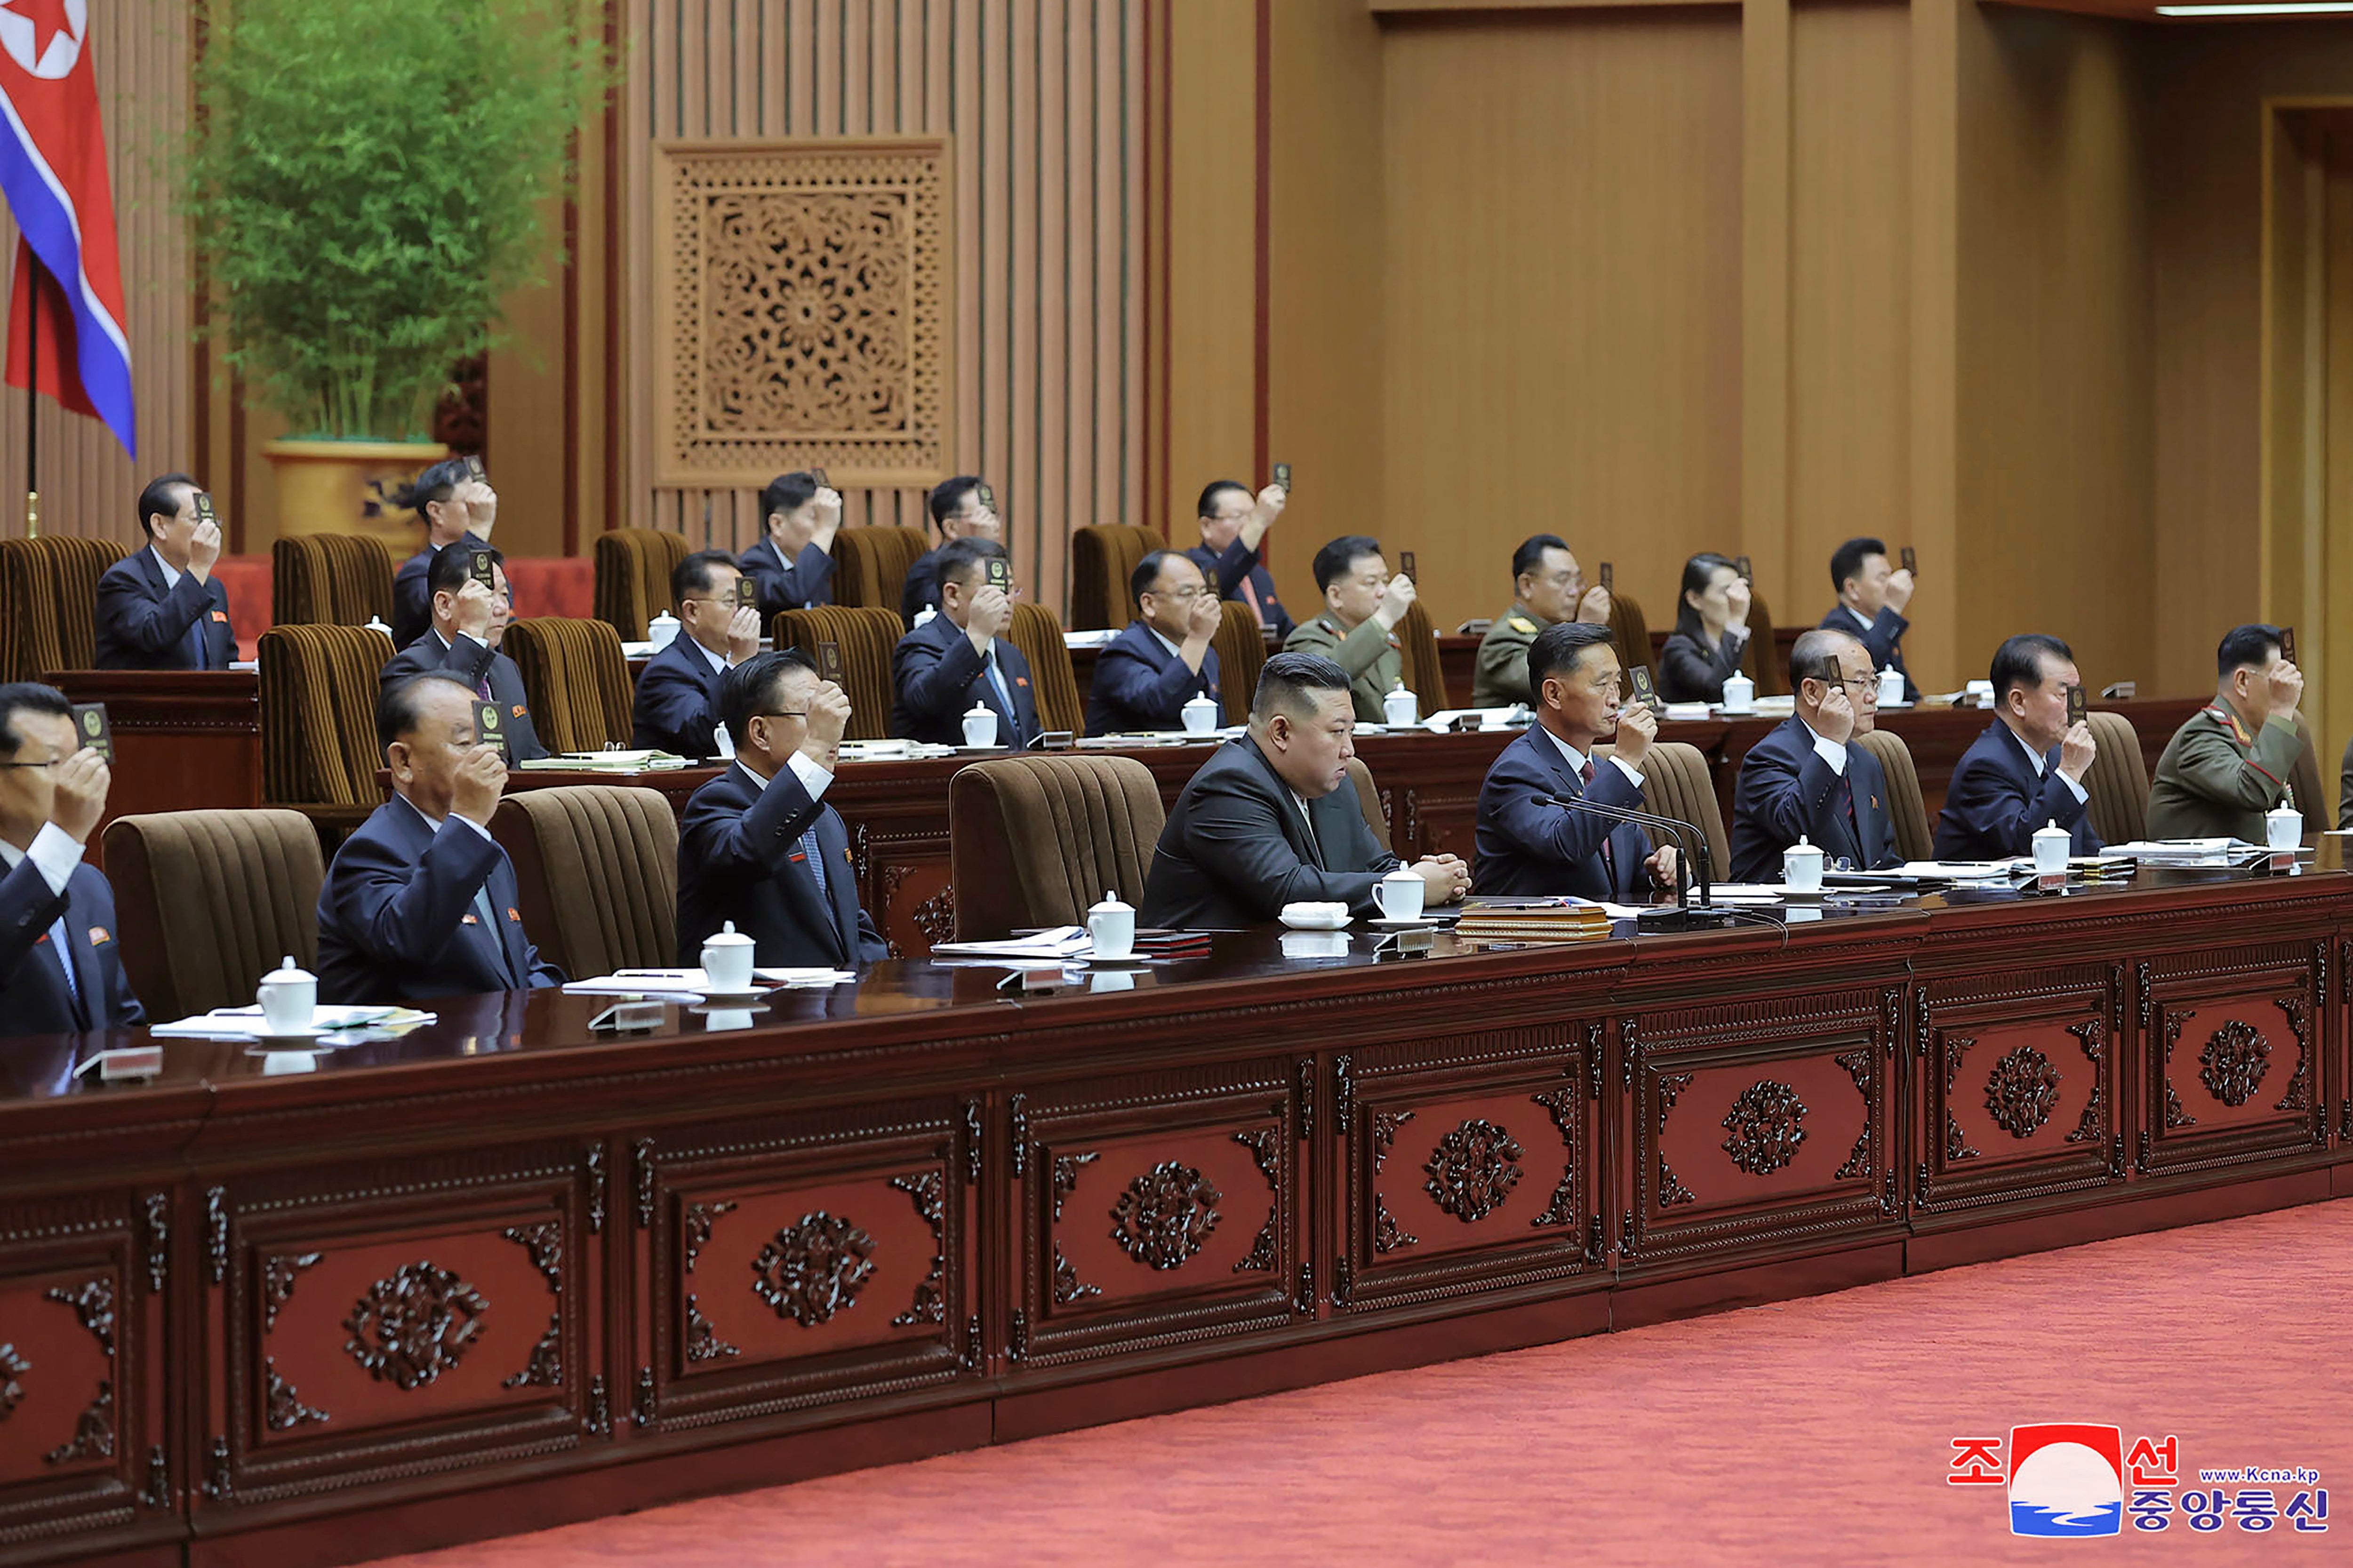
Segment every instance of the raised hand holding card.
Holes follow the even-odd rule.
[[[115,761],[107,710],[102,703],[72,704],[72,716],[82,747],[95,751],[111,767]]]
[[[1293,488],[1293,465],[1287,462],[1277,462],[1272,465],[1271,483],[1288,492]]]

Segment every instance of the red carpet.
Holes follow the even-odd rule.
[[[2012,1538],[2002,1488],[1946,1485],[1952,1437],[2006,1436],[2013,1423],[2074,1421],[2121,1426],[2125,1441],[2178,1434],[2182,1493],[2200,1489],[2200,1466],[2309,1466],[2353,1504],[2353,1199],[1885,1283],[1820,1298],[1351,1382],[389,1561],[419,1568],[549,1568],[560,1564],[1106,1563],[1323,1564],[1361,1559],[1413,1563],[1854,1563],[2348,1562],[2353,1512],[2332,1512],[2327,1533],[2249,1532],[2232,1520],[2197,1534],[2179,1512],[2157,1540],[2044,1542]]]

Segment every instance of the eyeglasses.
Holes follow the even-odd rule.
[[[1172,592],[1151,591],[1155,598],[1170,599],[1179,602],[1189,602],[1207,596],[1208,590],[1200,586],[1187,586]]]
[[[807,710],[769,710],[748,715],[746,719],[766,717],[781,717],[805,719],[809,716]]]
[[[68,760],[64,757],[58,757],[40,762],[11,761],[0,763],[0,768],[32,768],[53,769]]]

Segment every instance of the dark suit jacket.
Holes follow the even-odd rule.
[[[812,542],[803,547],[793,563],[786,565],[773,540],[765,538],[739,557],[739,568],[756,584],[759,611],[765,623],[781,610],[816,607],[832,604],[832,579],[836,565],[831,554]]]
[[[714,669],[702,647],[682,630],[649,659],[637,683],[634,700],[631,746],[638,748],[656,748],[691,758],[707,758],[719,753],[713,732],[720,721],[720,692],[723,670]]]
[[[517,762],[543,758],[550,754],[536,734],[518,668],[507,656],[460,633],[446,648],[431,629],[395,656],[380,673],[380,691],[397,680],[433,671],[448,672],[478,690],[487,678],[491,699],[500,705],[505,724],[509,761]]]
[[[2092,829],[2086,808],[2057,773],[2061,749],[2053,747],[2046,756],[2044,771],[2039,781],[2022,745],[1999,718],[1965,751],[1948,784],[1934,841],[1938,860],[1995,859],[2031,853],[2031,835],[2051,821],[2071,831],[2071,855],[2094,855],[2103,846]]]
[[[106,570],[97,586],[94,616],[96,667],[101,669],[182,670],[188,669],[226,669],[236,658],[237,644],[225,586],[216,576],[200,584],[188,572],[167,593],[163,570],[151,547],[143,547]],[[202,660],[192,658],[186,640],[192,626],[203,626]]]
[[[729,921],[755,942],[754,962],[758,965],[853,967],[889,957],[889,949],[858,902],[855,868],[839,814],[810,796],[790,768],[782,769],[765,789],[739,763],[697,790],[687,803],[680,827],[678,927],[681,963],[696,966],[705,941]],[[813,822],[827,869],[826,894],[822,899],[799,842]]]
[[[1815,748],[1812,733],[1795,715],[1758,740],[1743,759],[1736,787],[1730,876],[1735,881],[1777,883],[1781,880],[1781,854],[1802,836],[1824,852],[1827,866],[1843,857],[1854,869],[1883,869],[1902,863],[1894,845],[1883,770],[1868,750],[1851,742],[1845,746],[1845,772],[1842,778]]]
[[[54,893],[36,865],[26,858],[0,878],[0,1037],[141,1026],[148,1021],[124,974],[115,937],[116,919],[111,888],[103,875],[87,864],[76,867],[62,894]],[[49,928],[62,916],[82,1005],[76,1006]]]
[[[431,629],[431,595],[427,583],[430,563],[439,549],[429,544],[400,564],[395,575],[391,630],[395,647],[403,649]],[[469,531],[462,534],[459,544],[471,548],[484,548],[488,543]]]
[[[1400,862],[1376,837],[1355,789],[1346,784],[1310,803],[1303,819],[1291,793],[1254,740],[1246,736],[1220,746],[1187,784],[1157,842],[1138,916],[1139,926],[1168,929],[1236,928],[1275,920],[1285,904],[1299,901],[1340,901],[1359,915],[1377,913],[1373,887]]]
[[[1295,624],[1276,596],[1273,581],[1261,552],[1246,550],[1238,536],[1222,552],[1214,552],[1204,543],[1185,552],[1201,569],[1223,599],[1245,602],[1240,584],[1248,579],[1257,594],[1261,615],[1275,630],[1279,641],[1288,637]]]
[[[521,922],[517,879],[503,850],[485,834],[454,816],[435,828],[405,797],[396,796],[374,813],[339,848],[322,889],[317,910],[319,998],[323,1004],[383,1005],[557,985],[565,978],[558,969],[540,960]],[[485,890],[499,929],[484,931],[473,906],[476,891]]]
[[[1820,629],[1838,630],[1859,638],[1869,653],[1874,672],[1892,666],[1904,675],[1905,700],[1917,702],[1921,692],[1908,672],[1900,646],[1900,638],[1908,626],[1908,620],[1890,606],[1883,605],[1868,629],[1863,628],[1853,615],[1842,605],[1834,605],[1819,625]]]
[[[943,614],[903,636],[893,650],[894,702],[892,723],[893,734],[919,741],[953,745],[963,744],[962,716],[978,700],[998,713],[997,742],[1019,749],[1040,731],[1030,669],[1020,651],[1003,637],[995,639],[992,648],[1015,705],[1008,714],[969,638]]]
[[[935,547],[917,558],[911,565],[902,583],[902,617],[911,628],[919,614],[925,608],[937,609],[939,605],[937,552]]]
[[[1725,680],[1739,669],[1746,644],[1725,633],[1713,648],[1703,644],[1698,637],[1678,630],[1668,637],[1661,652],[1657,686],[1660,695],[1670,702],[1722,701]]]
[[[1092,735],[1145,731],[1181,730],[1183,707],[1198,694],[1219,700],[1219,661],[1214,648],[1206,652],[1198,673],[1188,668],[1142,620],[1135,620],[1100,650],[1092,681],[1086,733]],[[1221,700],[1217,722],[1225,722]]]
[[[1473,890],[1484,896],[1574,896],[1620,902],[1640,900],[1651,891],[1644,860],[1653,851],[1641,827],[1536,800],[1538,795],[1591,798],[1600,804],[1633,810],[1644,810],[1641,790],[1613,762],[1600,761],[1588,789],[1549,734],[1540,725],[1531,727],[1502,750],[1482,785],[1476,816]],[[1608,841],[1615,876],[1605,876],[1601,847]]]

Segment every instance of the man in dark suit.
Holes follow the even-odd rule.
[[[1813,629],[1799,636],[1792,649],[1795,713],[1750,748],[1742,763],[1736,788],[1730,876],[1737,882],[1779,882],[1782,852],[1803,837],[1824,853],[1826,865],[1840,869],[1883,869],[1898,865],[1884,775],[1876,759],[1853,739],[1870,729],[1875,711],[1875,677],[1860,639],[1845,631]]]
[[[31,683],[0,684],[0,1037],[135,1027],[148,1021],[125,976],[115,938],[116,921],[111,888],[101,873],[80,862],[86,842],[103,813],[111,775],[103,757],[81,747],[68,700],[53,688]]]
[[[1008,590],[987,583],[987,562],[1008,558],[1001,544],[967,537],[951,542],[939,550],[941,613],[898,641],[893,655],[895,700],[892,728],[896,734],[918,741],[958,746],[964,742],[963,716],[977,702],[995,710],[998,719],[997,743],[1018,750],[1027,746],[1040,731],[1027,658],[1002,634],[1011,622],[1012,600]]]
[[[486,479],[473,479],[467,460],[458,457],[427,467],[415,482],[391,498],[396,505],[413,509],[427,526],[425,547],[401,563],[395,574],[391,630],[396,648],[404,648],[426,633],[432,623],[427,574],[434,554],[452,542],[479,548],[488,545],[494,529],[498,497]]]
[[[149,544],[110,567],[98,582],[95,607],[95,665],[101,669],[181,670],[226,669],[236,658],[237,645],[225,586],[211,576],[223,545],[218,522],[198,515],[199,489],[188,476],[174,472],[150,482],[139,499],[139,514]]]
[[[942,482],[929,494],[928,510],[942,543],[912,563],[902,585],[902,614],[911,629],[924,609],[936,611],[939,605],[938,574],[939,548],[960,538],[976,538],[1001,543],[1004,525],[996,510],[983,500],[984,483],[977,476],[959,475]]]
[[[507,581],[499,552],[491,551],[496,591],[486,590],[470,574],[471,546],[446,548],[434,558],[428,572],[432,621],[427,632],[394,657],[380,673],[380,691],[428,670],[448,674],[474,690],[480,699],[499,704],[507,756],[516,762],[545,758],[549,753],[537,736],[518,668],[499,647],[510,618]]]
[[[1219,701],[1219,660],[1209,643],[1221,622],[1220,603],[1192,560],[1171,550],[1148,553],[1132,574],[1131,586],[1143,613],[1100,651],[1092,679],[1087,731],[1089,734],[1181,730],[1184,706],[1199,695]],[[1221,727],[1225,721],[1221,702],[1215,721]]]
[[[759,654],[729,671],[723,682],[722,712],[735,752],[733,764],[690,797],[681,818],[679,854],[679,934],[681,963],[697,966],[703,943],[727,922],[754,942],[754,964],[782,967],[854,967],[890,956],[887,946],[860,905],[848,836],[839,815],[822,801],[852,709],[846,695],[796,652]]]
[[[1322,656],[1285,653],[1268,659],[1255,691],[1247,736],[1220,747],[1189,781],[1165,823],[1146,880],[1138,922],[1151,928],[1233,928],[1275,920],[1286,903],[1337,900],[1359,916],[1376,914],[1373,888],[1400,862],[1377,837],[1347,774],[1355,721],[1347,674]],[[1458,900],[1468,886],[1467,869],[1456,857],[1439,855],[1409,868],[1425,880],[1428,905]]]
[[[1840,602],[1820,622],[1820,629],[1847,631],[1858,637],[1869,654],[1875,670],[1892,667],[1905,676],[1905,700],[1916,702],[1921,695],[1905,663],[1900,640],[1909,623],[1901,612],[1907,606],[1915,587],[1913,574],[1905,569],[1890,570],[1884,543],[1875,538],[1856,538],[1842,543],[1831,557],[1831,574]]]
[[[515,872],[488,828],[505,784],[507,770],[496,749],[477,740],[474,693],[462,680],[435,671],[385,685],[377,701],[376,724],[395,795],[343,843],[329,870],[318,902],[320,1001],[333,1004],[384,1005],[560,984],[564,974],[540,960],[522,926]]]
[[[762,491],[762,510],[765,521],[765,537],[739,558],[740,570],[756,583],[759,613],[765,622],[782,610],[816,607],[832,603],[833,543],[841,525],[842,500],[839,493],[805,470],[776,476]]]
[[[1948,784],[1934,841],[1937,860],[1990,860],[2031,854],[2032,834],[2052,822],[2071,832],[2071,855],[2094,855],[2103,847],[2086,815],[2088,793],[2082,780],[2095,758],[2096,745],[2086,723],[2067,721],[2068,690],[2081,682],[2070,648],[2056,637],[2033,634],[2009,637],[1996,652],[1990,669],[1998,718],[1964,752]]]
[[[1262,627],[1273,627],[1279,641],[1289,638],[1294,623],[1276,596],[1274,583],[1262,557],[1263,536],[1287,505],[1287,489],[1271,484],[1255,496],[1237,481],[1220,479],[1205,488],[1197,509],[1201,542],[1187,552],[1216,586],[1220,597],[1250,605]]]
[[[758,608],[738,603],[739,568],[726,552],[706,551],[688,555],[672,572],[672,588],[681,626],[673,639],[651,657],[638,679],[633,701],[632,747],[657,749],[696,759],[729,755],[721,738],[720,688],[723,673],[757,653],[762,632]]]
[[[1641,763],[1656,736],[1656,718],[1643,703],[1620,708],[1622,670],[1606,625],[1565,621],[1547,626],[1528,647],[1528,668],[1536,722],[1501,752],[1481,787],[1476,821],[1474,886],[1483,896],[1573,896],[1628,903],[1677,885],[1677,855],[1672,846],[1652,851],[1641,827],[1556,803],[1560,799],[1589,799],[1602,805],[1641,811]],[[1597,763],[1592,750],[1615,735],[1610,761]]]

